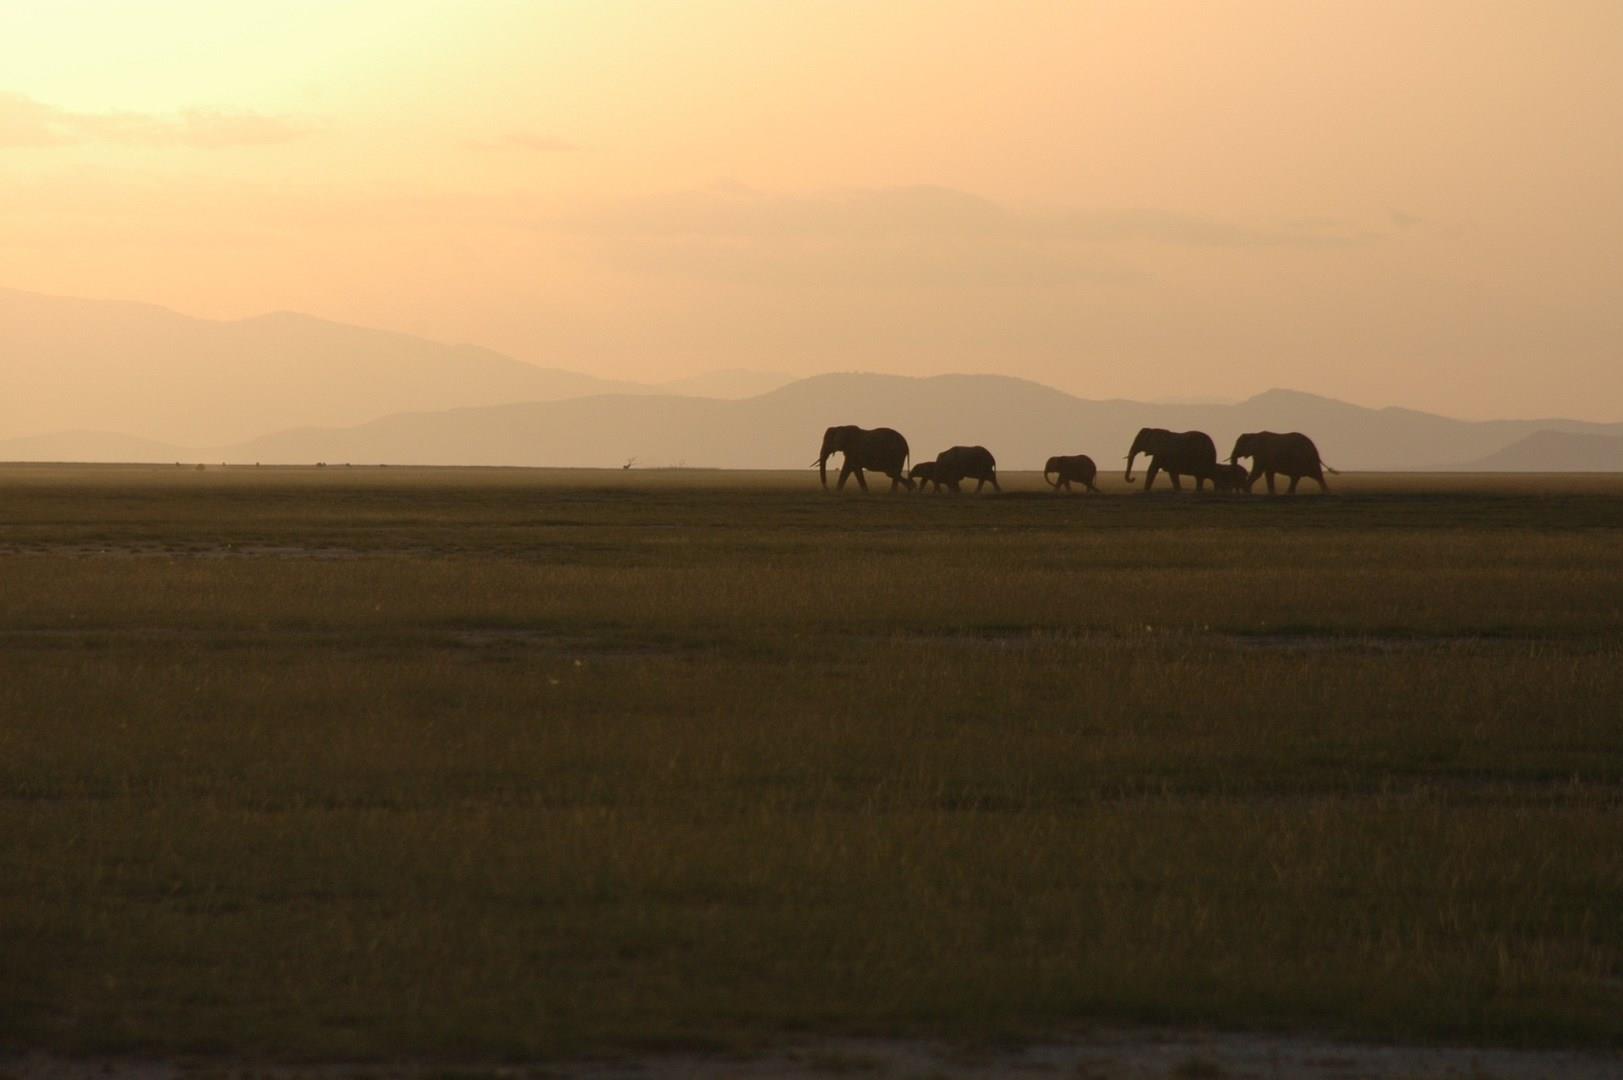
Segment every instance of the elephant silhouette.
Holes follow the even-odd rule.
[[[1213,478],[1217,461],[1215,445],[1209,435],[1200,431],[1174,432],[1165,429],[1145,427],[1138,432],[1127,455],[1126,482],[1133,483],[1133,461],[1141,452],[1149,456],[1150,464],[1146,474],[1144,489],[1149,492],[1158,473],[1166,471],[1175,491],[1181,490],[1180,476],[1187,475],[1195,477],[1197,490],[1203,490],[1205,482]]]
[[[853,425],[829,427],[825,432],[818,458],[813,464],[818,467],[823,488],[828,488],[827,461],[835,453],[843,454],[843,463],[838,477],[837,490],[843,490],[848,479],[854,476],[863,493],[868,490],[863,470],[871,469],[890,477],[892,493],[900,485],[911,491],[915,484],[904,472],[910,453],[906,439],[894,429],[883,427],[869,430]]]
[[[1323,471],[1327,469],[1333,474],[1338,471],[1323,463],[1318,450],[1311,438],[1299,432],[1281,433],[1264,431],[1246,433],[1239,436],[1229,457],[1231,466],[1239,458],[1251,458],[1252,464],[1247,484],[1248,488],[1265,475],[1269,494],[1275,494],[1275,475],[1282,474],[1291,480],[1286,494],[1295,494],[1300,479],[1307,477],[1315,479],[1322,492],[1329,492]]]
[[[1045,464],[1043,475],[1045,480],[1057,491],[1062,490],[1071,491],[1073,482],[1083,485],[1086,490],[1095,493],[1099,490],[1094,483],[1097,473],[1097,467],[1092,458],[1084,454],[1057,456],[1050,457]],[[1049,479],[1052,473],[1055,479]]]
[[[1002,493],[997,479],[995,458],[984,446],[954,446],[938,455],[934,464],[933,482],[947,487],[954,494],[960,493],[960,484],[966,479],[975,479],[977,483],[976,492],[980,492],[986,483],[990,483],[997,492]]]

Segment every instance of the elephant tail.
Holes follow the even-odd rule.
[[[1321,459],[1319,463],[1326,471],[1333,475],[1340,475],[1340,470],[1338,470],[1328,464]]]

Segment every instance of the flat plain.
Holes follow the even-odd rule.
[[[543,1059],[667,1048],[734,1053],[799,1036],[1039,1040],[1094,1025],[1145,1024],[1475,1045],[1617,1048],[1623,1037],[1623,477],[1343,475],[1332,497],[1142,496],[1109,476],[1102,496],[1055,496],[1033,474],[1010,474],[1004,496],[830,495],[806,473],[0,466],[0,1045],[70,1053],[295,1055],[311,1059]]]

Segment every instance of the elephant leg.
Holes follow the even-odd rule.
[[[1159,468],[1153,461],[1147,471],[1144,488],[1145,492],[1149,492],[1151,489]]]
[[[1181,474],[1169,470],[1168,475],[1170,479],[1173,491],[1178,492],[1182,492],[1181,481]]]
[[[1271,496],[1276,494],[1275,481],[1275,473],[1270,470],[1265,473],[1269,495]]]
[[[864,494],[868,493],[868,486],[866,482],[864,472],[862,468],[859,467],[855,469],[853,474],[857,482],[860,489]]]
[[[1321,493],[1327,493],[1328,489],[1326,481],[1323,474],[1322,469],[1316,469],[1313,475],[1313,477],[1321,488]]]
[[[1301,477],[1298,475],[1291,475],[1290,482],[1286,494],[1295,495]]]
[[[996,493],[1001,494],[1001,489],[995,473],[989,478],[989,479]]]
[[[852,467],[848,462],[842,468],[837,481],[837,491],[843,491],[853,471]]]

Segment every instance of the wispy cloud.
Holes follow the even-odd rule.
[[[581,239],[592,256],[622,270],[774,288],[1042,288],[1089,280],[1120,280],[1133,272],[1111,252],[1078,250],[1076,245],[990,201],[966,193],[933,186],[846,190],[795,195],[767,193],[728,182],[702,189],[671,193],[566,213],[535,223],[539,229]]]
[[[582,150],[580,144],[553,135],[528,132],[512,132],[493,138],[468,140],[465,144],[474,149],[497,151],[515,151],[537,153],[566,153]]]
[[[774,285],[924,288],[1061,286],[1082,282],[1126,282],[1144,276],[1138,260],[1156,248],[1231,250],[1274,248],[1326,249],[1373,241],[1380,234],[1332,220],[1247,223],[1151,209],[1019,210],[967,192],[930,185],[788,194],[767,192],[732,183],[567,211],[534,223],[538,229],[583,239],[596,257],[634,271]]]
[[[1349,244],[1377,239],[1377,233],[1328,218],[1272,223],[1248,223],[1154,209],[1020,211],[964,191],[929,185],[798,194],[773,194],[730,183],[721,184],[602,207],[553,223],[563,228],[610,235],[676,236],[721,238],[814,237],[872,237],[1001,238],[1029,243],[1069,243],[1095,245],[1131,243],[1210,248],[1319,247]]]
[[[198,109],[169,114],[157,114],[117,111],[99,112],[74,111],[38,101],[21,94],[0,92],[0,149],[49,148],[89,144],[192,147],[206,149],[276,145],[303,138],[311,129],[284,118],[253,113],[239,113]]]
[[[1375,240],[1380,235],[1365,228],[1332,219],[1314,219],[1272,223],[1249,223],[1150,209],[1121,209],[1063,214],[1054,221],[1054,227],[1081,240],[1102,243],[1133,241],[1169,246],[1201,248],[1307,248],[1344,246]]]

